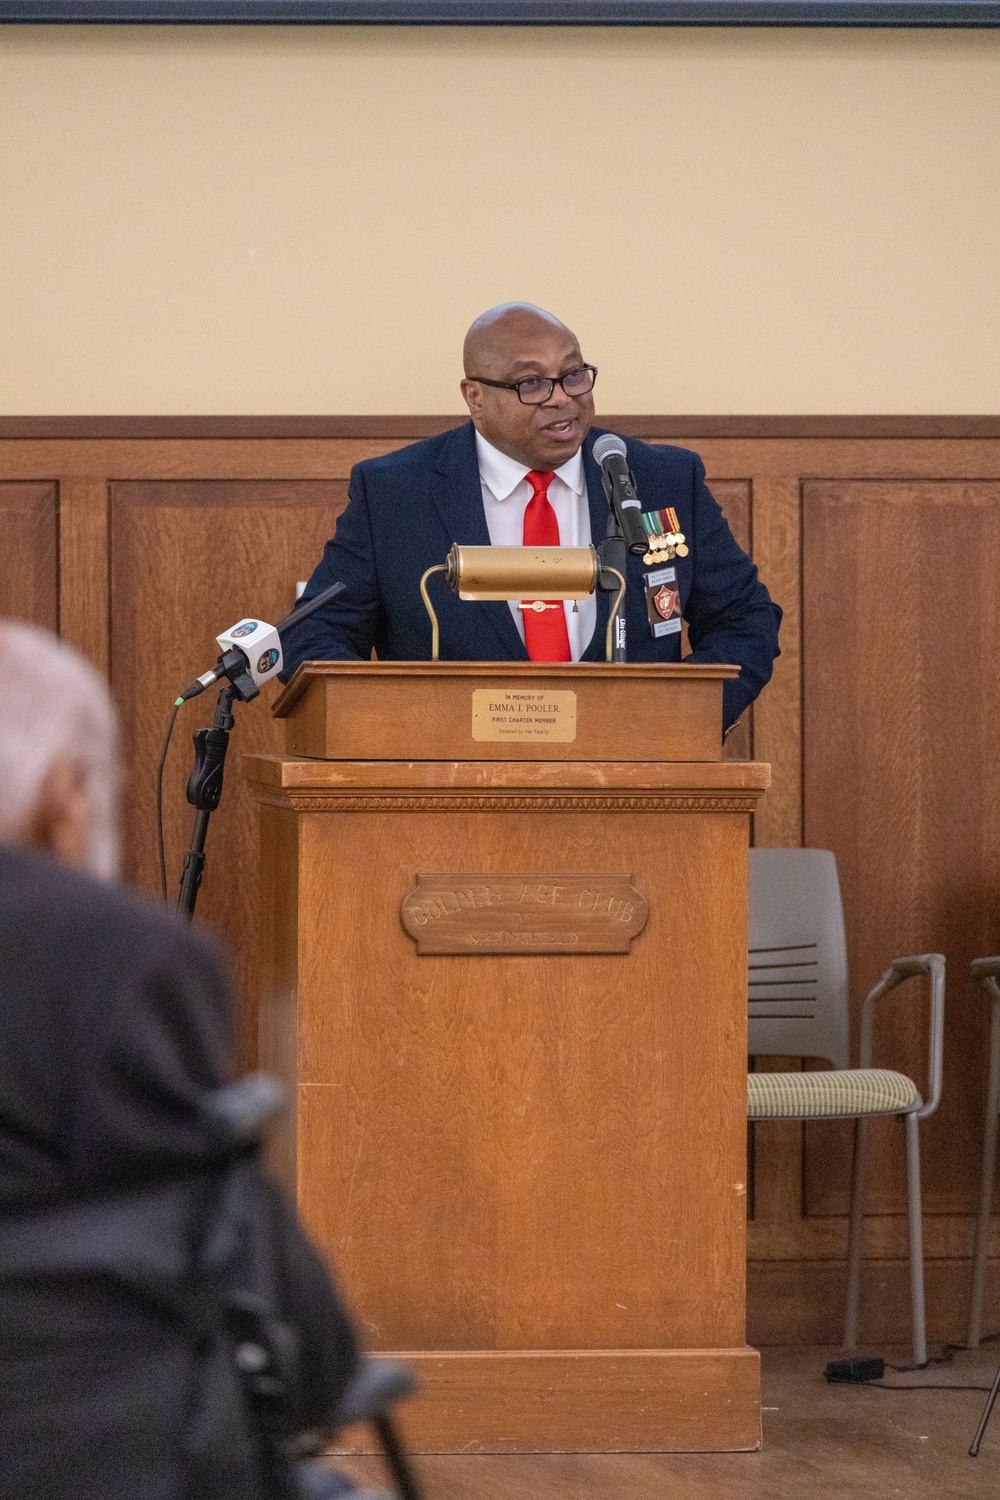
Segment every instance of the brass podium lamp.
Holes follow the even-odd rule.
[[[421,579],[420,592],[432,624],[432,660],[439,660],[439,624],[426,587],[430,576],[440,572],[460,599],[482,601],[523,601],[522,610],[548,608],[546,601],[581,599],[590,595],[608,577],[617,580],[617,594],[609,614],[606,636],[606,659],[612,662],[614,629],[627,584],[620,570],[602,565],[594,547],[585,548],[464,546],[453,545],[445,563],[428,568]]]

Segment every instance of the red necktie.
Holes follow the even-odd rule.
[[[524,601],[523,615],[526,646],[530,660],[549,661],[570,661],[571,657],[563,603],[559,601]],[[560,546],[558,521],[547,494],[549,483],[555,477],[553,472],[530,471],[526,477],[534,492],[525,510],[523,526],[523,545],[528,546]],[[532,607],[540,602],[545,605],[541,610]]]

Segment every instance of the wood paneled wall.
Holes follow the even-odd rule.
[[[943,950],[949,963],[945,1093],[941,1109],[925,1128],[924,1177],[931,1335],[951,1339],[961,1332],[985,1095],[986,1006],[965,976],[970,958],[1000,951],[1000,796],[995,765],[1000,729],[996,644],[1000,622],[1000,419],[611,418],[606,426],[699,450],[713,488],[785,613],[775,677],[729,751],[772,762],[773,786],[755,820],[758,844],[830,847],[837,856],[843,886],[855,1004],[894,955]],[[6,542],[0,574],[0,611],[57,628],[108,674],[122,715],[128,770],[126,823],[128,873],[141,887],[156,889],[155,768],[172,700],[189,679],[215,661],[214,633],[249,611],[274,619],[286,611],[334,528],[353,463],[449,425],[455,419],[6,419],[0,419],[0,509]],[[842,1318],[847,1140],[836,1126],[758,1125],[752,1147],[750,1338],[757,1342],[837,1339]],[[223,806],[213,823],[200,914],[235,947],[241,996],[243,1061],[252,1063],[256,835],[238,773],[239,752],[281,748],[268,692],[239,710]],[[907,1337],[903,1137],[890,1120],[877,1128],[864,1336],[879,1339]],[[209,695],[182,709],[164,784],[171,895],[191,822],[184,795],[192,731],[212,716]],[[922,1073],[926,999],[911,985],[887,1012],[881,1034],[885,1060]],[[1000,1285],[993,1285],[992,1321],[1000,1326]]]

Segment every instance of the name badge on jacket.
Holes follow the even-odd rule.
[[[679,588],[677,584],[675,567],[663,567],[645,574],[645,596],[651,633],[654,639],[680,632],[682,626]]]

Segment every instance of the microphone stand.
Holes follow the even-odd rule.
[[[217,809],[222,794],[225,763],[230,733],[236,722],[231,708],[239,692],[233,683],[225,680],[218,696],[212,727],[200,729],[193,734],[195,749],[195,762],[187,784],[187,800],[196,810],[190,844],[184,859],[177,910],[180,915],[192,920],[205,866],[205,845],[211,813]]]
[[[190,921],[193,916],[206,862],[205,846],[211,813],[217,809],[222,795],[225,764],[230,734],[235,724],[233,705],[236,700],[247,702],[258,696],[259,690],[242,653],[232,652],[221,657],[216,673],[227,673],[218,696],[212,728],[194,731],[195,763],[187,782],[186,799],[196,810],[190,844],[184,857],[177,911]],[[344,584],[336,582],[308,601],[295,607],[276,627],[280,637],[344,590]],[[191,688],[200,692],[197,682]]]
[[[618,578],[608,569],[614,569],[627,581],[627,563],[628,553],[623,533],[609,495],[609,517],[606,535],[597,547],[600,569],[597,586],[601,591],[615,595],[619,587]],[[612,656],[613,663],[626,662],[626,638],[625,597],[623,597],[615,626]]]
[[[998,1367],[990,1392],[975,1435],[968,1451],[969,1456],[976,1457],[978,1452],[995,1404],[1000,1393],[1000,1367]]]

